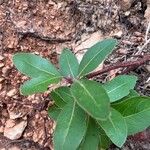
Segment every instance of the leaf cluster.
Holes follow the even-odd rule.
[[[60,82],[63,78],[67,79],[67,78],[71,79],[73,83],[68,86],[64,86],[57,88],[50,93],[51,99],[55,102],[53,106],[49,108],[48,112],[49,116],[55,120],[57,124],[54,134],[54,150],[97,150],[101,148],[107,149],[111,143],[113,143],[120,148],[125,143],[127,136],[141,131],[147,128],[150,124],[150,97],[140,96],[134,89],[137,79],[137,77],[129,75],[121,75],[103,84],[87,79],[87,75],[99,66],[114,49],[117,43],[115,39],[106,39],[99,42],[87,50],[80,63],[78,61],[74,54],[68,49],[64,49],[59,59],[59,70],[49,61],[33,54],[27,53],[19,53],[13,56],[13,62],[19,71],[31,78],[31,79],[25,82],[21,87],[21,94],[28,95],[46,91],[49,85],[51,84]]]

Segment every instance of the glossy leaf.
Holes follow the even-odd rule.
[[[100,84],[94,81],[86,80],[82,79],[84,80],[76,81],[71,87],[71,91],[73,96],[75,100],[81,108],[85,110],[89,115],[96,119],[106,120],[110,112],[109,111],[110,107],[109,109],[110,104],[109,103],[109,99],[106,92],[105,91]]]
[[[73,53],[68,49],[64,49],[60,56],[59,62],[60,66],[60,71],[63,76],[67,77],[71,77],[75,78],[78,74],[78,70],[79,64],[77,59]]]
[[[71,94],[70,89],[69,87],[60,87],[52,91],[50,95],[51,97],[55,102],[55,103],[58,107],[62,107],[68,102],[73,100],[73,98]]]
[[[127,128],[126,123],[122,115],[114,109],[111,109],[111,114],[107,120],[105,121],[97,121],[98,123],[102,128],[105,132],[106,134],[110,139],[113,143],[119,147],[123,147],[122,146],[124,143],[127,137]]]
[[[77,76],[84,76],[88,73],[92,71],[96,68],[97,68],[100,63],[102,63],[107,56],[112,52],[117,43],[118,42],[114,39],[106,39],[104,40],[100,42],[99,42],[90,48],[88,50],[83,57],[79,66],[79,75]]]
[[[24,95],[29,95],[41,92],[45,92],[50,84],[59,82],[60,81],[60,77],[56,77],[58,76],[51,78],[50,79],[47,75],[46,77],[44,76],[39,76],[39,77],[31,79],[31,80],[25,82],[21,87],[21,93]]]
[[[150,127],[150,97],[134,97],[127,99],[117,104],[111,105],[116,109],[123,115],[127,125],[128,129],[128,135],[134,134],[142,131],[148,127],[149,125]]]
[[[56,121],[62,109],[58,107],[55,105],[51,106],[48,108],[48,113],[49,117]]]
[[[130,90],[134,88],[137,80],[137,77],[128,75],[121,75],[119,76],[118,76],[110,81],[104,84],[103,86],[107,93],[110,99],[110,102],[114,102],[117,101],[126,96],[130,93]]]
[[[15,54],[13,58],[13,62],[18,70],[24,74],[32,78],[36,78],[40,76],[50,76],[48,77],[60,76],[60,75],[56,68],[47,60],[39,56],[33,54],[27,53],[19,53]]]
[[[92,118],[90,118],[88,125],[88,126],[85,137],[84,138],[78,150],[98,150],[100,140],[99,142],[99,130],[98,126]]]
[[[54,149],[57,150],[76,150],[80,144],[86,132],[87,128],[87,116],[85,112],[73,101],[70,102],[64,106],[63,110],[62,110],[57,119],[57,123],[54,135]]]

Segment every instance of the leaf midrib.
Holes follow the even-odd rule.
[[[68,133],[73,119],[75,109],[75,105],[76,105],[74,101],[73,106],[73,107],[70,119],[68,126],[66,135],[64,136],[64,140],[62,144],[62,148],[64,146]]]
[[[59,79],[61,77],[53,77],[55,78],[51,78],[47,80],[43,80],[43,82],[39,82],[39,83],[34,85],[34,86],[38,86],[49,81],[49,82],[54,79]],[[36,78],[32,78],[34,79],[38,79],[40,77]],[[29,80],[30,81],[33,79]]]
[[[91,62],[91,60],[92,62],[94,58],[98,56],[96,55],[99,55],[99,53],[106,49],[108,47],[113,43],[111,41],[111,44],[106,46],[107,47],[102,48],[100,52],[99,50],[94,56],[85,66],[80,72],[78,76],[79,76],[79,78],[82,73],[88,66]]]
[[[115,88],[114,88],[111,90],[107,92],[110,93],[121,87],[125,85],[127,85],[127,83],[124,83],[120,85]],[[105,86],[104,85],[104,87],[105,87]]]
[[[144,110],[139,112],[139,113],[135,113],[131,115],[125,116],[124,115],[125,120],[127,118],[133,117],[135,115],[139,115],[141,113],[145,113],[143,112],[148,111],[150,110],[150,108],[146,108],[148,109],[144,109]]]
[[[36,69],[49,75],[54,75],[52,76],[57,75],[52,73],[51,73],[45,70],[39,68],[35,66],[30,63],[27,62],[23,60],[21,62],[27,63],[29,65]]]
[[[68,58],[67,54],[66,57],[66,58],[70,72],[73,78],[75,77],[75,76],[71,68]]]
[[[99,103],[98,105],[97,100],[96,102],[94,98],[90,93],[82,83],[78,82],[81,87],[83,87],[83,88],[90,97],[91,97],[94,102],[94,104],[99,106]]]

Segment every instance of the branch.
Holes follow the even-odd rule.
[[[130,61],[121,63],[117,63],[113,65],[109,65],[105,67],[105,68],[95,72],[90,73],[85,77],[89,78],[92,78],[98,75],[100,75],[104,73],[108,72],[115,69],[129,67],[137,67],[149,61],[150,61],[150,55],[146,55],[144,56],[143,57],[143,58],[138,59],[135,61]]]

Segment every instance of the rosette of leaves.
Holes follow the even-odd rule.
[[[131,75],[120,75],[110,81],[103,84],[87,79],[88,74],[98,67],[113,50],[117,43],[115,39],[106,39],[99,42],[87,50],[80,63],[78,61],[74,54],[68,49],[64,49],[60,55],[59,64],[59,70],[49,61],[36,55],[28,53],[17,53],[13,58],[13,62],[18,70],[29,77],[30,79],[23,84],[20,89],[23,95],[28,95],[41,92],[45,92],[50,84],[58,83],[63,79],[71,79],[71,84],[57,88],[50,93],[51,98],[54,102],[54,105],[49,108],[48,113],[50,117],[56,121],[56,126],[53,141],[55,150],[92,150],[107,149],[112,142],[118,147],[122,147],[125,142],[128,135],[137,133],[147,128],[150,124],[150,98],[145,96],[140,96],[134,89],[138,77]]]

